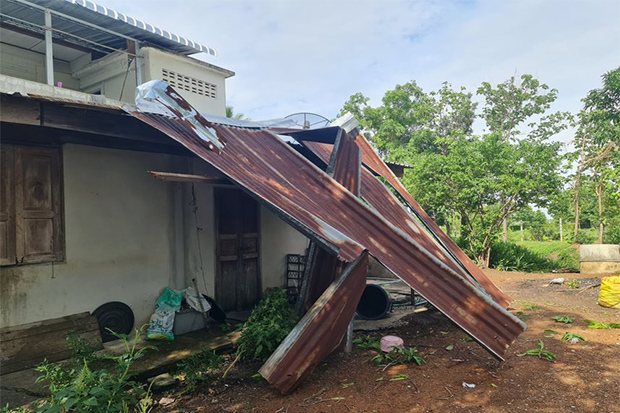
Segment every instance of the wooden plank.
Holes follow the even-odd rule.
[[[33,125],[39,126],[41,124],[40,113],[40,106],[39,102],[31,100],[14,98],[3,96],[1,102],[2,109],[0,112],[0,121],[10,123]]]
[[[0,341],[2,342],[55,331],[69,328],[72,326],[79,326],[91,323],[97,324],[96,318],[92,320],[89,312],[84,312],[76,314],[53,319],[44,320],[36,322],[14,326],[0,328]]]
[[[224,179],[211,177],[204,175],[198,175],[178,173],[165,172],[153,171],[148,171],[149,174],[159,181],[170,182],[197,182],[215,184],[230,184],[230,181]]]
[[[0,375],[34,366],[45,359],[52,361],[61,360],[70,354],[66,338],[70,333],[75,332],[82,338],[88,341],[96,348],[101,348],[102,346],[98,323],[95,317],[85,313],[73,315],[14,327],[2,328],[0,339]]]
[[[44,360],[51,362],[57,362],[68,358],[72,354],[71,350],[67,348],[65,339],[65,348],[56,352],[52,349],[48,350],[49,352],[42,356],[40,355],[29,359],[4,362],[4,360],[0,366],[0,375],[2,375],[31,368],[39,364]],[[102,347],[99,329],[78,333],[80,338],[86,340],[97,349],[101,349]]]

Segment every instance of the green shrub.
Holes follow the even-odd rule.
[[[73,336],[68,336],[68,342],[73,354],[68,364],[53,364],[45,361],[35,368],[42,374],[36,382],[46,381],[51,395],[36,409],[37,413],[68,412],[100,413],[149,411],[152,403],[149,391],[143,389],[140,384],[132,380],[132,376],[129,372],[132,365],[138,359],[151,347],[137,348],[141,331],[136,331],[134,338],[124,335],[116,335],[125,345],[125,352],[118,356],[107,356],[102,359],[96,358],[94,352],[85,341]],[[112,368],[94,368],[94,363],[107,364],[112,364]]]
[[[222,356],[215,353],[215,351],[209,350],[205,350],[194,354],[182,360],[177,367],[177,375],[181,376],[182,379],[186,386],[188,391],[194,391],[198,383],[205,381],[212,377],[213,374],[220,369],[223,362]]]
[[[549,259],[545,258],[523,246],[511,243],[498,242],[492,245],[489,262],[489,267],[504,271],[546,272],[559,268],[558,263]]]
[[[595,228],[591,228],[589,229],[579,229],[576,237],[574,241],[579,244],[592,244],[598,241],[598,234]]]
[[[253,360],[262,362],[268,359],[273,352],[296,325],[298,320],[288,300],[285,289],[277,289],[264,297],[257,305],[244,325],[238,342],[237,357],[242,360]]]

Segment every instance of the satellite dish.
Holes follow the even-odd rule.
[[[303,129],[313,129],[326,127],[330,125],[330,120],[321,115],[315,113],[303,112],[299,112],[286,116],[285,118],[293,121],[298,126]]]

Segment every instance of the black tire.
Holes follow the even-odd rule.
[[[97,319],[99,326],[101,336],[103,342],[107,342],[117,340],[117,337],[112,334],[109,330],[111,330],[118,334],[129,334],[132,330],[134,326],[134,316],[133,312],[129,306],[121,302],[114,301],[103,304],[94,311],[93,314]]]

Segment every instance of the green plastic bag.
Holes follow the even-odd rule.
[[[181,303],[183,295],[182,291],[176,291],[166,287],[156,303],[156,308],[155,313],[151,316],[148,329],[146,333],[146,340],[174,340],[174,336],[172,332],[173,325],[174,323],[175,313],[179,311],[181,307]]]
[[[156,303],[156,308],[165,311],[171,311],[178,312],[181,307],[181,302],[184,294],[180,291],[176,291],[166,287],[161,295],[158,299]]]

